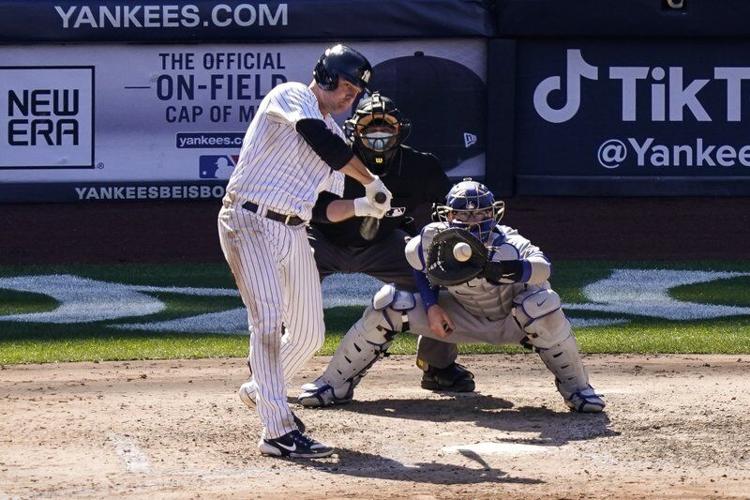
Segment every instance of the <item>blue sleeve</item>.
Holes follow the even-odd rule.
[[[413,270],[414,277],[416,285],[421,297],[426,311],[433,305],[437,304],[438,300],[438,288],[431,286],[424,273],[420,271]]]
[[[524,259],[525,260],[521,260],[522,270],[521,276],[519,282],[526,283],[530,279],[532,271],[532,266],[529,261]]]

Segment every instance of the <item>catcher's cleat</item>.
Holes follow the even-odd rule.
[[[322,380],[319,379],[311,383],[305,384],[301,387],[302,392],[298,397],[298,403],[305,407],[315,407],[319,408],[336,405],[342,405],[350,403],[353,398],[353,389],[349,389],[343,397],[338,397],[335,393],[334,389],[329,384],[325,384]]]
[[[596,394],[595,390],[590,385],[585,389],[569,393],[564,391],[558,381],[556,381],[557,388],[564,399],[565,403],[571,411],[586,413],[595,413],[602,412],[606,405],[600,395]]]
[[[333,448],[316,441],[299,431],[292,431],[276,439],[261,439],[258,444],[259,449],[263,455],[297,458],[321,458],[329,456],[333,453]]]
[[[421,387],[428,390],[443,392],[471,392],[475,390],[474,374],[463,366],[455,362],[445,368],[440,369],[430,366],[424,373],[421,382]]]
[[[250,409],[254,411],[256,410],[255,396],[256,392],[254,381],[250,381],[241,385],[240,389],[238,390],[238,394],[242,402]],[[305,433],[306,429],[305,423],[292,412],[295,424],[301,433]]]

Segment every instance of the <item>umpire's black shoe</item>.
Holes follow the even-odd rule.
[[[465,367],[455,362],[445,368],[439,369],[431,366],[424,372],[421,383],[422,388],[434,391],[443,392],[471,392],[475,390],[474,374]]]
[[[296,430],[274,439],[261,439],[258,446],[262,454],[266,455],[283,457],[298,458],[321,458],[329,456],[334,452],[333,448],[316,441]]]

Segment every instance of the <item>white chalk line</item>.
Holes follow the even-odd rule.
[[[145,454],[130,437],[114,433],[109,433],[108,438],[113,443],[116,453],[123,459],[127,471],[133,473],[149,473],[151,469],[149,461]]]

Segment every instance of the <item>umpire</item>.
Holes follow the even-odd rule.
[[[451,184],[434,155],[417,151],[403,144],[410,131],[410,123],[390,99],[376,92],[360,101],[353,116],[345,122],[344,131],[351,143],[355,154],[374,174],[378,175],[393,195],[390,209],[379,222],[379,226],[374,234],[363,234],[362,227],[366,217],[382,215],[369,212],[374,209],[366,201],[364,187],[347,176],[342,198],[326,191],[319,195],[308,232],[321,280],[334,273],[364,273],[382,281],[416,291],[412,270],[405,258],[404,250],[407,239],[431,221],[432,203],[442,203],[445,193],[450,190]],[[417,365],[424,371],[421,386],[432,391],[471,392],[475,387],[473,374],[455,361],[458,354],[457,346],[420,336],[417,355]]]

